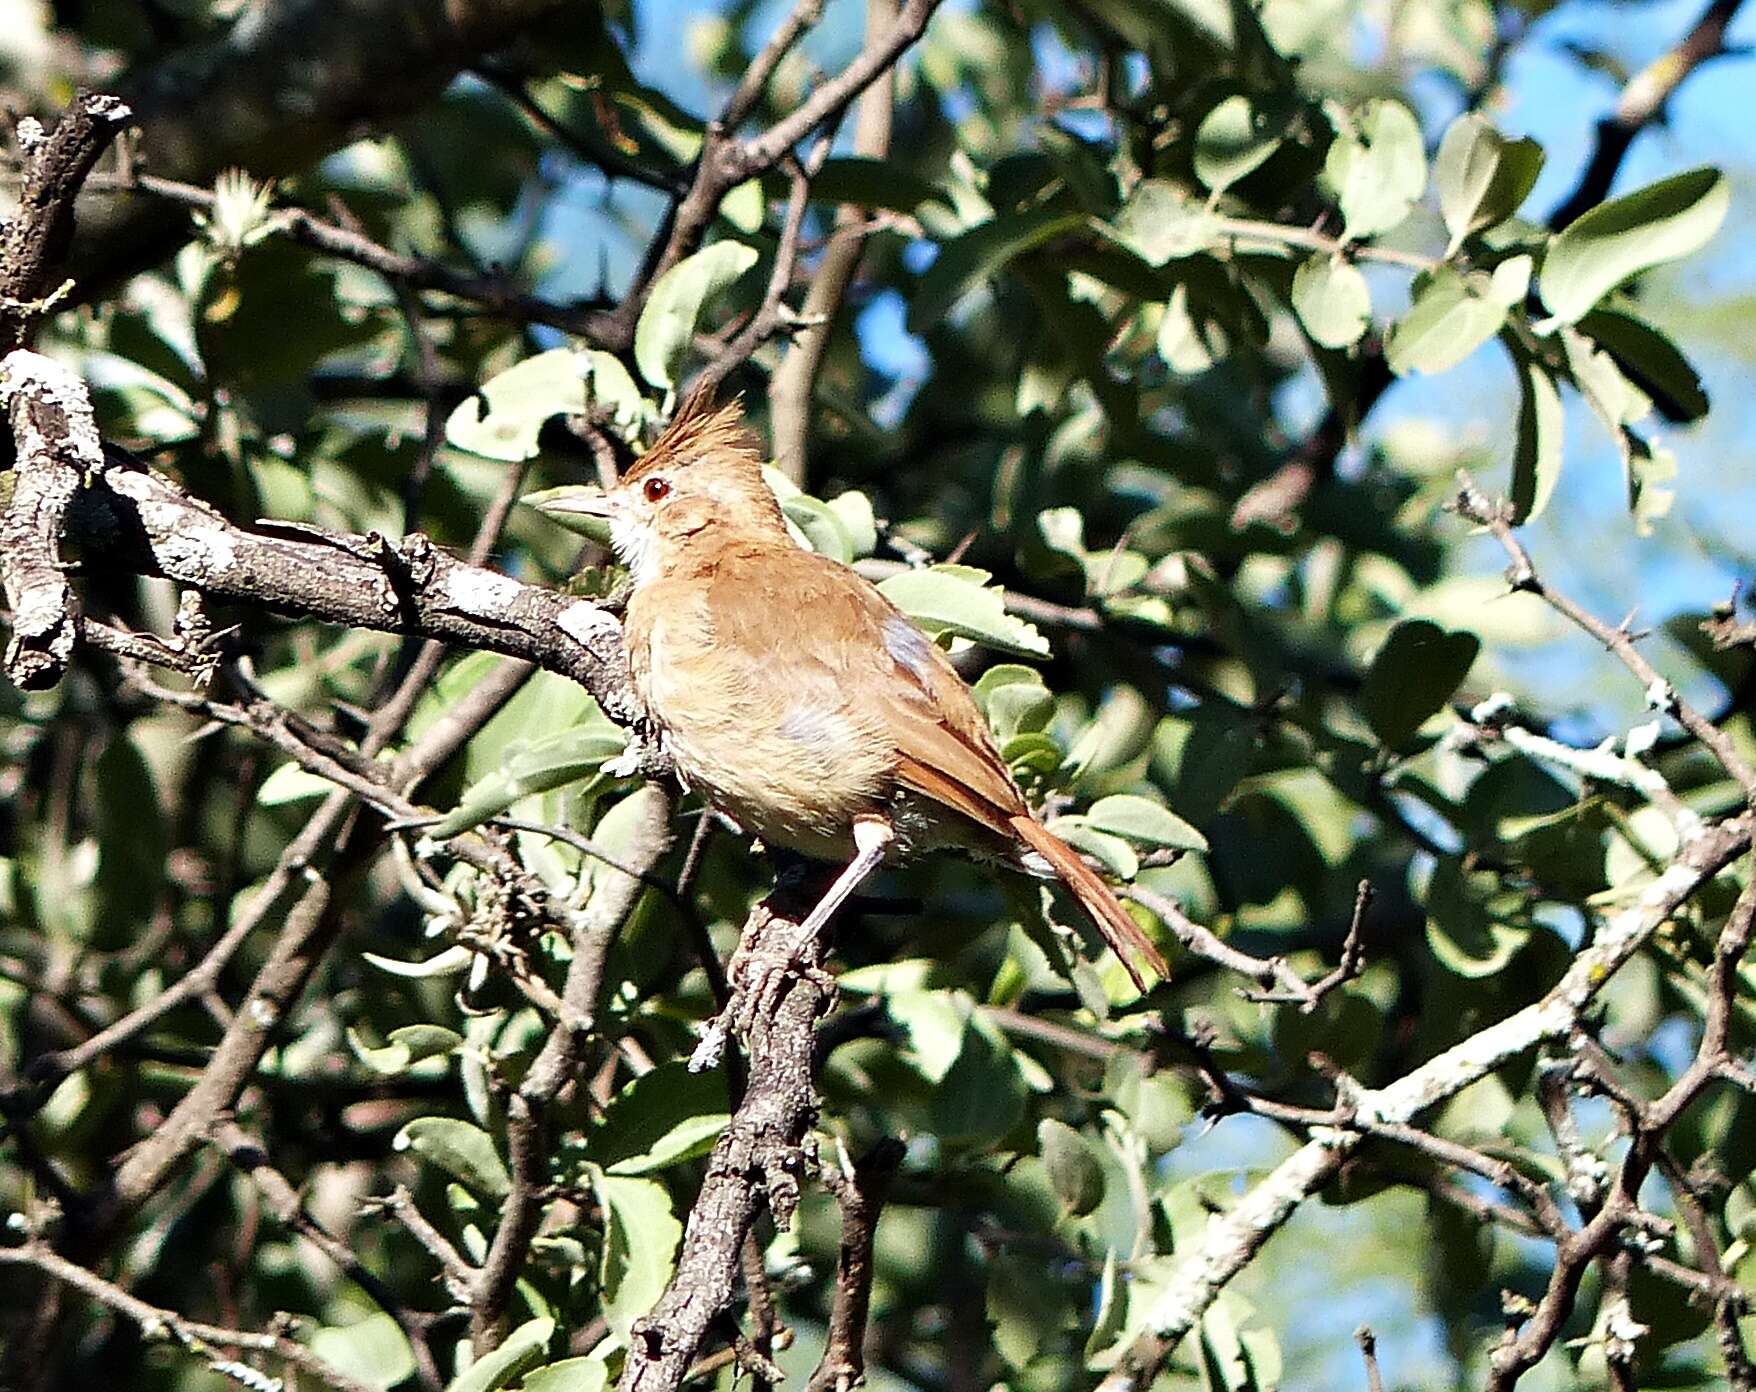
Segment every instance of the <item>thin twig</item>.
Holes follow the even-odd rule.
[[[1460,516],[1487,528],[1509,556],[1508,582],[1515,591],[1533,594],[1600,643],[1620,661],[1641,684],[1650,706],[1675,718],[1709,750],[1722,767],[1742,788],[1747,799],[1756,800],[1756,770],[1743,758],[1731,738],[1689,702],[1641,653],[1627,625],[1612,627],[1545,582],[1513,529],[1510,507],[1490,501],[1465,471],[1459,475],[1462,486],[1453,503]]]
[[[271,1355],[341,1392],[373,1392],[369,1385],[331,1366],[309,1349],[283,1334],[237,1330],[190,1320],[172,1311],[149,1304],[37,1241],[20,1246],[0,1248],[0,1265],[30,1266],[56,1281],[77,1290],[137,1324],[146,1336],[168,1337],[211,1364],[221,1361],[217,1349],[243,1350]]]

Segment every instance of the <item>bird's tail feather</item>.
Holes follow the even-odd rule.
[[[1072,893],[1126,969],[1138,989],[1145,992],[1148,988],[1134,957],[1144,960],[1160,978],[1169,978],[1169,967],[1162,954],[1130,915],[1107,883],[1085,862],[1073,848],[1027,814],[1010,817],[1009,824],[1018,837],[1047,861],[1068,890]]]

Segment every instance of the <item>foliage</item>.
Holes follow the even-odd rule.
[[[893,148],[765,169],[722,190],[699,244],[651,276],[709,122],[776,22],[749,5],[694,15],[684,44],[671,6],[566,7],[383,133],[340,145],[273,186],[231,175],[172,252],[48,319],[37,342],[91,382],[101,430],[229,519],[298,543],[316,526],[375,547],[415,529],[461,554],[501,500],[541,501],[637,454],[704,367],[777,427],[765,390],[801,328],[766,286],[799,305],[843,205],[873,223],[848,304],[831,307],[802,476],[773,478],[800,543],[861,568],[958,659],[1018,779],[1059,833],[1130,885],[1174,973],[1144,997],[1055,892],[946,859],[892,871],[839,932],[809,1157],[834,1168],[897,1136],[908,1148],[876,1231],[869,1377],[884,1388],[1082,1389],[1127,1364],[1221,1218],[1362,1088],[1379,1090],[1548,996],[1601,930],[1661,890],[1700,827],[1738,814],[1752,792],[1681,717],[1680,690],[1751,760],[1751,651],[1712,645],[1697,625],[1718,595],[1690,595],[1638,724],[1604,729],[1608,700],[1549,681],[1530,654],[1566,630],[1563,610],[1481,536],[1565,510],[1591,410],[1623,462],[1628,512],[1602,547],[1634,548],[1684,489],[1666,433],[1707,416],[1708,396],[1647,287],[1719,233],[1738,188],[1716,169],[1668,171],[1553,229],[1529,205],[1546,153],[1494,115],[1509,56],[1485,4],[1101,3],[944,7],[899,65]],[[134,630],[211,635],[226,669],[212,691],[87,650],[53,690],[0,689],[0,1044],[9,1128],[0,1186],[17,1237],[51,1242],[153,1305],[213,1324],[280,1327],[359,1386],[598,1391],[619,1376],[640,1319],[672,1279],[689,1210],[745,1083],[736,1065],[688,1070],[718,975],[773,867],[682,794],[661,837],[619,728],[579,685],[538,671],[410,796],[424,813],[348,859],[359,828],[301,847],[343,772],[386,767],[485,690],[504,658],[451,651],[382,748],[364,731],[418,657],[417,641],[222,604],[204,613],[93,548],[79,558],[87,611]],[[1154,1370],[1159,1388],[1353,1385],[1327,1369],[1379,1289],[1393,1288],[1388,1375],[1407,1387],[1481,1386],[1515,1300],[1541,1300],[1556,1264],[1529,1190],[1583,1227],[1630,1149],[1599,1073],[1652,1100],[1688,1069],[1713,1006],[1715,945],[1750,871],[1745,860],[1692,886],[1563,1036],[1498,1057],[1403,1136],[1369,1135]],[[1645,1203],[1659,1219],[1595,1265],[1542,1357],[1543,1386],[1665,1385],[1725,1386],[1724,1337],[1674,1276],[1683,1266],[1751,1290],[1756,1118],[1748,1091],[1722,1085],[1671,1120]],[[272,960],[305,883],[334,879],[333,941],[228,1110],[299,1199],[290,1212],[216,1131],[92,1251],[68,1217],[193,1088]],[[761,1228],[757,1262],[786,1337],[748,1325],[799,1386],[824,1348],[842,1239],[833,1197],[807,1174],[795,1223]],[[140,1389],[224,1387],[230,1374],[76,1294],[42,1343],[22,1319],[7,1337],[45,1387],[124,1367]],[[1507,366],[1507,449],[1365,420],[1401,378],[1452,374],[1479,352]],[[519,1185],[525,1087],[563,1034],[582,1052],[544,1117],[540,1214],[486,1329],[456,1274],[491,1266]],[[591,597],[617,586],[605,539],[518,505],[488,541],[501,572]],[[236,5],[82,6],[57,41],[107,69],[227,29]],[[834,5],[820,35],[780,61],[747,126],[770,129],[853,47],[858,15]],[[238,922],[255,925],[205,991],[68,1071],[54,1061],[185,977]],[[284,212],[341,208],[356,235],[455,277],[394,276],[311,241]],[[612,936],[590,999],[567,996],[583,944]],[[1734,1043],[1747,1051],[1750,970],[1732,961]],[[1508,508],[1457,516],[1458,468]],[[704,104],[685,111],[654,72],[686,67]],[[340,1266],[312,1232],[333,1232],[375,1284]],[[11,1308],[36,1309],[26,1272],[4,1271]]]

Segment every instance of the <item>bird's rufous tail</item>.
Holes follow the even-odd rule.
[[[1169,969],[1164,957],[1126,910],[1110,886],[1066,843],[1028,814],[1010,817],[1009,824],[1020,839],[1046,859],[1062,882],[1075,897],[1128,972],[1136,987],[1143,992],[1149,988],[1133,958],[1142,958],[1160,978],[1169,978]]]

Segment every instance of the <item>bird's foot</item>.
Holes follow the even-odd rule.
[[[834,975],[808,959],[811,939],[796,930],[792,933],[768,935],[756,943],[741,941],[727,965],[727,979],[732,989],[725,1009],[704,1026],[702,1036],[689,1060],[690,1071],[703,1071],[718,1065],[731,1033],[747,1040],[758,1023],[774,1018],[791,981],[806,980],[826,994],[835,988]]]
[[[812,942],[803,932],[777,935],[778,940],[750,946],[741,943],[728,965],[728,979],[734,987],[728,1009],[734,1014],[733,1027],[745,1038],[758,1021],[772,1019],[779,1009],[784,992],[793,980],[806,980],[825,992],[835,989],[835,977],[825,969],[807,959]]]

